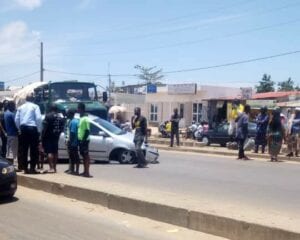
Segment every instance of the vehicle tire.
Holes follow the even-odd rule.
[[[202,137],[202,142],[207,146],[211,145],[210,144],[210,141],[208,137],[207,136],[203,136],[205,137]]]
[[[128,164],[133,163],[134,159],[134,153],[132,151],[123,149],[124,150],[120,150],[118,154],[118,160],[120,164]]]
[[[219,144],[222,146],[220,147],[226,147],[226,143]]]

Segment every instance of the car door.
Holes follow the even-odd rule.
[[[215,142],[220,144],[222,145],[226,144],[229,140],[228,129],[229,125],[227,124],[223,124],[219,126],[218,125],[217,130],[215,134]]]
[[[104,136],[100,136],[99,133],[104,131],[99,127],[95,123],[91,122],[90,125],[90,141],[89,148],[90,158],[93,160],[109,161],[109,155],[112,143],[113,142],[112,137],[107,134]]]

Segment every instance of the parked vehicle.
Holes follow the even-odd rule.
[[[231,141],[230,137],[228,133],[229,125],[229,123],[225,123],[216,127],[215,129],[209,130],[205,133],[203,133],[200,139],[200,140],[208,146],[208,145],[213,144],[219,144],[224,147],[226,147],[226,144]],[[256,133],[256,123],[250,122],[248,125],[249,137],[255,137]]]
[[[91,160],[98,161],[108,161],[114,160],[118,161],[123,164],[128,163],[135,163],[136,161],[135,146],[133,142],[134,134],[130,132],[127,132],[117,127],[111,123],[105,120],[93,115],[89,115],[90,123],[90,138],[89,151]],[[147,162],[156,162],[159,156],[157,149],[149,147],[144,144],[143,147]],[[59,156],[63,159],[67,159],[68,157],[67,151],[65,143],[65,137],[63,132],[60,137],[59,144]]]
[[[34,98],[34,102],[40,107],[42,115],[44,114],[52,104],[56,104],[58,108],[61,113],[65,114],[68,109],[77,109],[78,103],[81,102],[85,103],[87,112],[94,115],[102,118],[107,120],[108,113],[107,109],[99,100],[95,83],[72,81],[62,81],[60,82],[37,82],[29,85],[23,88],[15,94],[14,99],[17,105],[21,105],[26,99],[27,95],[32,94]]]
[[[8,161],[1,158],[0,161],[0,195],[1,197],[5,197],[12,198],[14,195],[17,189],[17,176],[13,165],[9,162]]]

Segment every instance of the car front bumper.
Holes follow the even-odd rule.
[[[5,196],[12,195],[16,192],[17,188],[17,178],[16,173],[12,173],[7,176],[1,175],[0,180],[0,196]]]

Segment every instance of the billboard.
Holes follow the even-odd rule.
[[[195,83],[191,84],[169,84],[168,87],[168,94],[196,94],[197,88],[197,84],[193,84]]]
[[[147,87],[147,93],[156,93],[157,91],[157,86],[154,84],[148,84]]]

